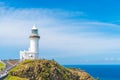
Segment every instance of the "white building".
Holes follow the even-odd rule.
[[[26,59],[38,59],[39,51],[39,41],[40,37],[38,33],[38,30],[34,25],[32,29],[31,28],[31,33],[29,37],[30,41],[30,46],[28,50],[29,51],[20,51],[20,60],[22,61]]]

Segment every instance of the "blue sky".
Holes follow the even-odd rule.
[[[38,29],[39,29],[39,33],[41,37],[40,42],[40,53],[39,57],[42,58],[50,59],[54,59],[61,64],[120,64],[120,4],[119,6],[120,1],[116,0],[98,0],[100,1],[92,0],[62,0],[58,1],[54,0],[19,0],[21,1],[15,0],[0,0],[0,38],[0,59],[12,59],[19,58],[19,51],[25,49],[26,51],[29,47],[29,39],[28,37],[30,33],[30,30],[35,23]]]

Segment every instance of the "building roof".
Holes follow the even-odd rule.
[[[35,25],[31,28],[33,29],[37,29],[35,26]]]

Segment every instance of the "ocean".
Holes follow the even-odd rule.
[[[100,80],[120,80],[120,65],[64,65],[65,67],[70,68],[78,68],[83,70],[87,72],[92,76],[95,78],[99,77]]]

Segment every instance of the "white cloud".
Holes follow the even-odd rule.
[[[116,61],[114,62],[120,61],[120,58],[118,57],[107,57],[106,56],[105,61],[111,62],[112,61]]]
[[[0,18],[0,34],[1,40],[0,44],[4,45],[19,46],[24,46],[29,44],[28,39],[29,32],[27,32],[31,29],[32,25],[37,24],[38,27],[40,32],[41,38],[40,42],[41,48],[48,49],[56,50],[61,51],[65,51],[66,53],[65,55],[61,54],[57,54],[57,55],[64,56],[72,56],[76,54],[76,56],[84,54],[93,54],[98,53],[109,52],[113,50],[120,49],[120,39],[118,36],[116,37],[113,36],[109,37],[105,33],[106,29],[105,31],[101,31],[106,27],[114,29],[119,29],[119,25],[107,23],[99,22],[84,21],[71,19],[67,19],[67,17],[72,16],[76,16],[81,15],[81,16],[85,13],[79,12],[67,12],[60,10],[40,9],[11,9],[1,8],[1,12],[3,13],[0,13],[2,18]]]

